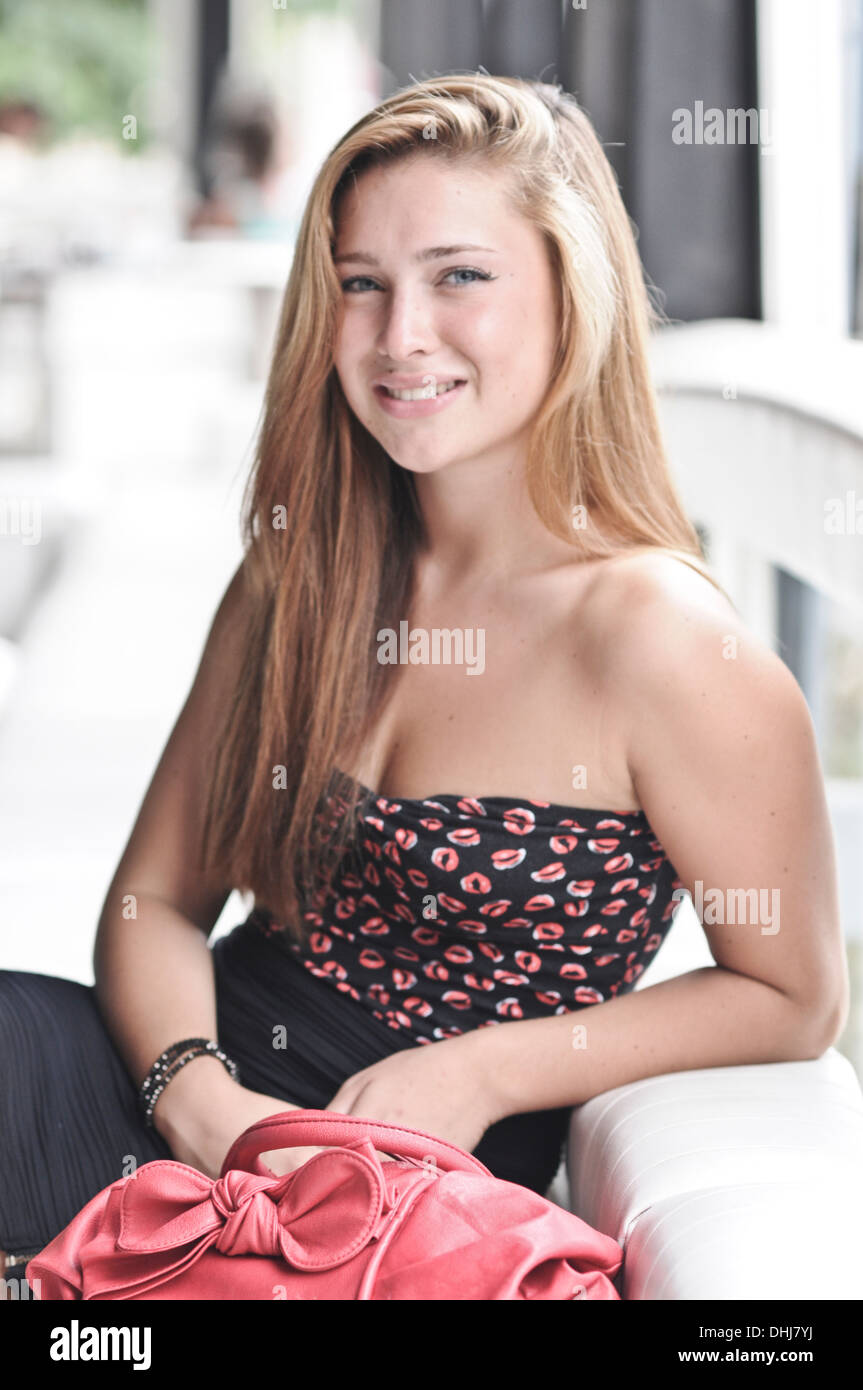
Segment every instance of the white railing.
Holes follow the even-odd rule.
[[[758,322],[729,320],[670,327],[658,332],[652,346],[654,378],[660,394],[662,420],[674,474],[689,516],[709,530],[711,564],[751,629],[772,648],[775,644],[776,621],[772,566],[779,566],[840,605],[863,638],[863,341],[795,334]],[[827,778],[827,796],[836,837],[843,927],[847,938],[863,942],[863,895],[859,887],[859,864],[863,848],[863,780]]]

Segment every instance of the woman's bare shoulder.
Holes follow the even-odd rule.
[[[806,704],[800,687],[786,664],[747,624],[728,598],[703,575],[669,553],[622,555],[599,570],[590,606],[592,630],[608,698],[618,699],[643,718],[649,707],[698,722],[700,712],[713,701],[705,699],[705,690],[721,692],[725,711],[732,722],[745,709],[762,709],[769,725],[769,710],[785,710],[797,727],[806,722]]]
[[[573,619],[581,636],[580,653],[589,654],[595,677],[606,675],[615,680],[625,673],[628,653],[636,661],[644,659],[644,648],[655,642],[661,645],[671,631],[680,629],[743,632],[743,624],[732,603],[706,576],[671,552],[637,549],[611,556],[592,564],[587,584],[573,585],[574,600]]]
[[[681,621],[701,613],[740,622],[740,618],[727,596],[704,574],[681,555],[667,551],[636,549],[610,558],[598,566],[590,591],[590,608],[595,621],[600,622],[614,612],[619,618],[622,612],[639,613],[643,608],[666,609],[670,615],[677,614]]]
[[[729,699],[751,698],[755,689],[799,704],[803,696],[786,664],[750,629],[729,598],[702,573],[670,553],[658,552],[624,554],[599,565],[585,602],[583,616],[590,633],[597,671],[607,697],[642,701],[667,689],[672,677],[684,700],[689,686],[706,678],[721,679]],[[727,680],[733,668],[736,680]]]

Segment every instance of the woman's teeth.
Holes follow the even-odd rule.
[[[430,398],[446,393],[460,383],[454,380],[449,382],[438,384],[437,389],[433,388],[431,384],[411,389],[395,389],[384,386],[385,393],[393,398],[405,401],[413,401]]]

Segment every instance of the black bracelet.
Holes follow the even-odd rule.
[[[201,1055],[213,1055],[221,1061],[235,1081],[239,1081],[239,1071],[236,1064],[215,1041],[202,1039],[188,1039],[183,1042],[175,1044],[159,1056],[139,1089],[139,1101],[145,1121],[150,1128],[155,1128],[152,1117],[156,1102],[170,1081],[188,1062]]]
[[[139,1088],[139,1094],[144,1099],[148,1092],[160,1077],[171,1062],[183,1053],[191,1049],[205,1046],[210,1040],[203,1037],[196,1037],[187,1039],[173,1044],[162,1052],[156,1060]]]

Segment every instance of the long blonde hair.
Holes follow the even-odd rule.
[[[343,749],[361,746],[383,704],[388,669],[376,660],[375,634],[408,612],[422,522],[411,473],[395,464],[349,409],[332,362],[341,292],[333,256],[340,198],[365,169],[407,156],[477,161],[500,173],[517,209],[544,234],[559,288],[559,329],[554,370],[533,430],[527,466],[527,486],[537,513],[550,532],[573,543],[586,560],[640,547],[670,551],[714,582],[669,474],[647,362],[648,333],[655,315],[618,185],[592,127],[573,97],[551,84],[472,74],[435,77],[396,92],[355,124],[328,155],[308,196],[283,301],[255,457],[243,504],[244,563],[252,609],[231,706],[226,710],[207,795],[201,850],[204,865],[218,864],[298,941],[306,936],[302,912],[325,901],[335,868],[349,845],[363,788],[337,766]],[[574,530],[573,517],[588,517],[586,527]]]

